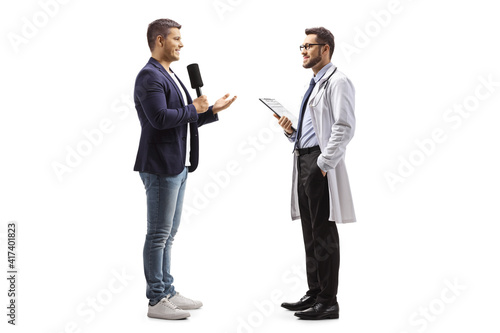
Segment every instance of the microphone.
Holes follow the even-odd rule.
[[[199,68],[198,64],[194,63],[189,65],[188,64],[187,68],[191,84],[191,88],[196,89],[197,96],[199,97],[202,95],[201,88],[202,86],[203,88],[203,83],[199,69]]]

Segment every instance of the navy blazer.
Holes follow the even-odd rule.
[[[187,89],[177,77],[188,100],[185,102],[177,85],[161,64],[152,57],[138,75],[135,84],[134,97],[135,105],[142,128],[139,146],[134,170],[137,171],[163,175],[176,175],[182,172],[185,167],[187,126],[190,126],[190,162],[189,173],[197,168],[199,156],[198,126],[219,120],[218,116],[214,114],[211,106],[207,112],[201,114],[197,113]]]

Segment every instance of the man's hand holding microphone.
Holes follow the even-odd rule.
[[[206,95],[203,95],[193,100],[193,104],[195,107],[198,114],[203,113],[207,111],[209,107],[209,104],[208,99]]]
[[[206,112],[209,108],[209,104],[207,96],[201,94],[201,87],[203,87],[203,83],[199,69],[199,66],[196,64],[192,64],[187,67],[190,80],[192,88],[196,90],[198,97],[193,101],[193,105],[194,105],[198,114]],[[215,102],[212,109],[214,114],[226,109],[236,100],[237,96],[232,97],[234,98],[228,99],[231,94],[226,94]]]

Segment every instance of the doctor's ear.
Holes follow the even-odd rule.
[[[329,56],[330,50],[330,46],[327,44],[326,43],[323,47],[322,52],[325,52],[326,51]]]

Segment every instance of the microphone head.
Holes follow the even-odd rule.
[[[199,69],[199,68],[198,64],[194,63],[187,66],[187,68],[191,84],[191,87],[194,89],[198,88],[203,87],[203,83]]]

